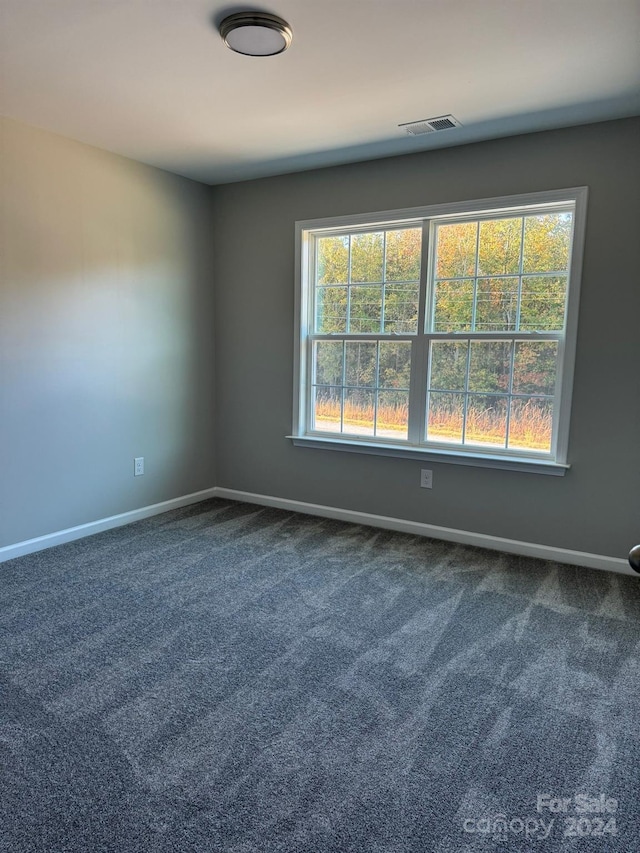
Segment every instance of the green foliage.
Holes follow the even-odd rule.
[[[568,213],[559,213],[525,217],[524,251],[523,256],[523,273],[544,272],[559,272],[568,270],[573,217]]]
[[[446,224],[437,227],[436,287],[434,331],[469,331],[552,330],[563,329],[566,293],[566,275],[548,276],[568,268],[572,218],[570,213],[558,213],[484,221]],[[524,273],[540,274],[523,276],[520,301],[518,306],[519,271],[521,266]],[[475,306],[475,326],[472,320]],[[521,239],[524,228],[524,245]]]
[[[406,284],[386,284],[385,289],[384,314],[384,333],[405,333],[414,334],[417,330],[419,288],[418,284]]]
[[[476,341],[435,341],[431,343],[430,364],[430,389],[440,391],[464,391],[488,393],[505,393],[552,396],[554,392],[557,356],[557,343],[553,341]],[[513,360],[513,383],[510,387],[512,352],[514,345]],[[467,386],[467,361],[469,361],[469,373]]]
[[[316,288],[316,331],[327,334],[334,333],[346,333],[347,327],[348,287],[328,286]]]
[[[318,385],[332,385],[337,386],[342,385],[343,379],[343,361],[344,345],[342,341],[320,341],[315,344],[314,362],[315,370],[315,383]]]
[[[469,342],[434,341],[431,345],[430,364],[430,388],[438,390],[459,391],[465,391]]]
[[[522,217],[497,220],[484,221],[480,223],[479,230],[478,265],[478,275],[486,276],[514,274],[519,272],[521,249],[522,225]]]
[[[385,389],[409,389],[411,358],[411,342],[390,340],[377,342],[373,341],[316,341],[314,360],[316,385],[344,385],[354,387],[370,386]]]
[[[418,281],[420,276],[421,252],[421,228],[386,231],[386,259],[385,282],[405,282]]]
[[[517,321],[518,295],[518,278],[491,278],[479,279],[477,287],[475,327],[476,331],[508,331],[516,329]]]
[[[382,332],[384,310],[384,333],[413,333],[417,332],[418,297],[421,256],[421,228],[411,228],[344,236],[321,237],[317,241],[316,331],[325,334],[350,332],[356,334]]]
[[[555,388],[558,346],[556,341],[517,341],[515,345],[513,385],[513,393],[518,394],[546,395],[553,396]]]
[[[376,368],[377,342],[368,342],[346,341],[345,346],[345,386],[376,386]]]
[[[380,388],[408,389],[410,381],[411,355],[411,343],[398,341],[381,341],[379,345],[379,360],[378,383]]]
[[[349,333],[376,333],[380,332],[382,320],[382,285],[355,285],[350,288],[349,321]]]
[[[478,226],[476,222],[465,222],[437,226],[437,235],[436,279],[460,278],[474,275],[476,262],[476,251]]]
[[[468,386],[470,391],[477,392],[492,392],[507,393],[509,389],[511,368],[511,351],[513,345],[511,341],[471,341],[470,346],[469,373]]]
[[[349,236],[334,236],[317,239],[317,283],[321,285],[337,283],[347,283],[348,279],[349,255]]]
[[[368,282],[383,282],[384,250],[384,235],[381,231],[376,233],[358,234],[351,237],[351,283]]]
[[[525,330],[562,330],[564,322],[567,285],[566,276],[550,277],[522,277],[521,313],[519,328]]]
[[[438,281],[435,286],[435,303],[433,325],[435,331],[443,332],[464,331],[470,331],[472,327],[474,296],[474,284],[472,279],[458,281]]]

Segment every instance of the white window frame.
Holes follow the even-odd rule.
[[[294,445],[458,464],[562,475],[569,469],[568,450],[571,403],[577,334],[578,311],[586,219],[587,187],[574,188],[397,210],[295,222],[296,270],[295,299],[294,401],[292,438]],[[427,444],[418,435],[424,416],[419,409],[426,409],[429,340],[457,340],[475,338],[496,340],[517,338],[519,332],[466,332],[461,334],[426,331],[425,312],[431,300],[430,288],[433,280],[429,266],[435,261],[429,245],[436,224],[448,220],[495,218],[501,215],[515,215],[534,212],[537,206],[544,213],[564,205],[573,206],[573,239],[571,247],[564,334],[535,332],[535,340],[559,340],[558,369],[554,407],[554,431],[551,455],[542,455],[536,452],[441,446],[432,441]],[[423,227],[418,326],[416,334],[389,334],[388,340],[410,340],[413,346],[410,401],[409,441],[342,435],[330,435],[309,430],[307,426],[310,422],[311,334],[317,339],[313,332],[314,260],[314,242],[316,237],[338,232],[366,232],[378,228]],[[385,339],[384,334],[354,334],[353,339],[365,341]]]

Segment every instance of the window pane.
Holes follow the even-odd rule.
[[[516,329],[518,294],[518,278],[497,278],[495,279],[479,279],[477,288],[475,328],[478,331],[507,331]]]
[[[382,282],[383,278],[382,272],[383,268],[384,240],[382,232],[353,235],[351,241],[351,282]]]
[[[348,225],[349,233],[340,235],[328,219],[325,230],[310,230],[309,256],[314,265],[303,278],[313,318],[308,331],[303,317],[301,338],[312,363],[300,385],[306,389],[309,429],[383,441],[414,439],[414,429],[421,433],[420,440],[490,454],[508,448],[515,459],[527,452],[550,455],[557,416],[555,394],[561,367],[574,222],[573,199],[536,204],[523,197],[514,197],[513,202],[478,214],[477,207],[438,208],[433,219],[399,219],[393,224]],[[429,258],[422,237],[429,226]],[[417,366],[414,357],[429,360]],[[411,406],[412,429],[407,428]]]
[[[557,354],[558,347],[556,341],[539,341],[537,342],[516,342],[515,347],[513,387],[513,393],[520,394],[533,394],[554,395],[556,376]]]
[[[420,276],[421,244],[422,233],[420,228],[398,230],[386,232],[386,257],[385,278],[386,282],[397,281],[418,281]]]
[[[467,366],[468,342],[450,342],[435,342],[431,343],[430,362],[430,378],[429,387],[433,389],[459,391],[465,391]]]
[[[341,432],[342,393],[342,389],[334,387],[323,387],[319,386],[314,389],[313,424],[313,430],[336,432]]]
[[[500,392],[508,392],[510,383],[512,341],[471,341],[471,347],[469,377],[469,391]]]
[[[376,436],[404,440],[408,439],[408,391],[379,391],[377,402],[376,429]]]
[[[342,385],[343,363],[343,342],[324,341],[315,343],[315,378],[314,382],[319,385]]]
[[[478,275],[506,275],[520,272],[520,262],[522,227],[522,218],[510,218],[480,222],[479,234],[478,269]]]
[[[318,239],[316,244],[317,248],[317,282],[321,285],[332,283],[347,283],[348,279],[349,240],[348,236],[332,236]]]
[[[523,256],[523,269],[524,273],[563,271],[568,268],[573,216],[571,213],[558,213],[525,217],[524,251]]]
[[[516,398],[511,400],[511,410],[509,430],[509,447],[550,453],[552,437],[552,420],[553,406],[550,400],[531,398]]]
[[[323,287],[316,290],[316,331],[320,333],[346,333],[347,307],[347,287]]]
[[[378,385],[382,388],[399,388],[408,389],[410,384],[411,350],[411,342],[381,341],[379,345],[379,362]]]
[[[504,448],[506,444],[507,414],[508,398],[485,395],[469,395],[467,399],[467,412],[465,434],[465,444],[472,445],[483,445]]]
[[[428,440],[461,444],[463,435],[464,407],[464,395],[430,392],[427,427],[427,436]]]
[[[349,332],[356,333],[376,333],[381,331],[382,305],[382,285],[368,286],[359,285],[350,287],[350,315]]]
[[[434,331],[466,331],[471,330],[474,286],[472,281],[457,282],[445,282],[441,281],[436,283],[434,322]]]
[[[523,277],[522,282],[520,329],[525,330],[562,330],[564,322],[567,280],[565,276],[553,277]]]
[[[348,341],[345,345],[346,354],[345,377],[345,385],[350,386],[376,386],[376,370],[377,342],[354,342]]]
[[[475,273],[477,234],[477,222],[442,225],[437,226],[437,238],[436,275],[437,279],[471,276]]]
[[[375,392],[371,390],[359,389],[345,389],[344,396],[344,407],[343,432],[347,433],[374,436],[374,404]]]
[[[418,285],[392,285],[387,284],[385,288],[384,305],[384,333],[409,333],[413,334],[417,332],[418,314],[418,298],[419,294]]]

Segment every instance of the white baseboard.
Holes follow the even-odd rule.
[[[583,567],[611,571],[639,578],[624,559],[515,540],[418,522],[281,498],[256,494],[219,487],[213,490],[216,497],[277,508],[402,532],[520,555],[539,558]]]
[[[219,487],[215,487],[159,503],[0,548],[0,563],[54,546],[82,538],[214,497],[278,508],[291,511],[392,530],[463,544],[471,545],[509,553],[538,558],[590,568],[612,571],[634,577],[639,577],[623,559],[509,539],[402,519],[304,502],[272,496],[257,494]]]
[[[210,488],[201,491],[88,523],[80,525],[0,548],[0,563],[54,546],[89,536],[110,529],[121,526],[191,504],[200,502],[215,496],[215,488]]]

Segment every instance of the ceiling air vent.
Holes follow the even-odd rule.
[[[420,135],[449,129],[462,126],[460,122],[451,115],[446,115],[422,120],[400,124],[399,127],[404,128],[407,133],[413,135]]]

